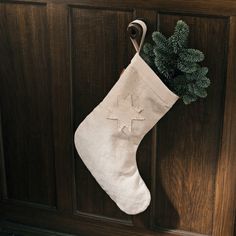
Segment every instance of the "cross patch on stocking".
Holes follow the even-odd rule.
[[[117,97],[117,106],[111,109],[109,109],[110,113],[107,119],[114,120],[118,121],[117,122],[117,125],[118,131],[122,131],[125,126],[129,131],[130,133],[132,130],[132,121],[135,120],[144,120],[144,119],[140,114],[143,110],[142,108],[133,106],[133,104],[132,95],[129,95],[125,98]]]

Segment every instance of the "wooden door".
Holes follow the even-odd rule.
[[[8,222],[15,222],[63,232],[90,236],[105,235],[109,236],[142,235],[148,236],[175,235],[198,235],[233,236],[235,211],[236,156],[236,81],[236,3],[232,1],[193,1],[179,0],[173,1],[151,0],[147,1],[89,0],[5,0],[0,2],[0,64],[1,146],[0,159],[1,181],[1,197],[0,208],[1,218]],[[104,97],[117,80],[122,69],[126,67],[134,54],[133,48],[126,31],[128,23],[138,17],[144,18],[148,25],[148,39],[155,28],[167,35],[171,33],[177,20],[182,19],[188,23],[191,29],[190,46],[201,49],[206,56],[205,65],[209,66],[209,76],[212,82],[207,99],[188,106],[179,101],[144,138],[138,150],[137,159],[140,172],[152,195],[151,204],[144,213],[134,216],[123,214],[95,181],[76,153],[73,143],[73,133],[80,123]]]

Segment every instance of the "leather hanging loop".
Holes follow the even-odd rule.
[[[133,43],[135,50],[139,53],[141,49],[146,35],[147,29],[147,27],[144,21],[139,19],[136,19],[129,24],[127,29],[130,35],[131,42]],[[140,37],[141,35],[141,39],[139,44],[137,41],[137,38]]]

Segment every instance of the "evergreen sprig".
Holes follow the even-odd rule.
[[[185,104],[189,104],[195,101],[199,98],[204,98],[208,95],[206,89],[210,84],[210,80],[207,76],[208,71],[208,67],[202,67],[199,63],[204,60],[204,54],[197,49],[187,48],[188,44],[189,27],[183,20],[178,20],[173,34],[168,38],[160,32],[156,31],[152,33],[152,43],[145,43],[142,49],[141,56],[171,90],[179,96],[180,96]]]

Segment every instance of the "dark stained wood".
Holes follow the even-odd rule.
[[[233,236],[235,215],[236,157],[235,96],[236,92],[235,75],[236,54],[234,49],[236,40],[236,3],[232,1],[151,0],[147,1],[135,0],[122,1],[112,0],[13,0],[0,2],[0,133],[0,218],[47,229],[84,236],[166,236],[171,235],[202,236],[206,235],[219,236]],[[137,161],[140,172],[152,195],[151,204],[145,212],[136,216],[129,216],[121,212],[96,182],[82,162],[74,149],[73,134],[79,124],[106,95],[118,78],[123,68],[127,66],[135,52],[127,34],[126,27],[131,20],[140,17],[144,19],[148,25],[147,41],[151,38],[151,32],[158,27],[164,34],[170,34],[177,20],[182,18],[191,26],[190,46],[198,48],[207,55],[204,64],[209,67],[209,76],[212,81],[208,98],[186,107],[179,101],[143,139],[137,153]],[[21,226],[4,223],[5,227],[22,230]],[[48,235],[46,231],[36,231],[42,235]]]
[[[95,3],[94,0],[66,0],[66,4],[71,5],[89,6],[93,6],[105,8],[121,8],[125,9],[129,8],[130,9],[139,8],[152,10],[157,9],[165,12],[182,13],[189,14],[187,13],[195,14],[199,14],[223,16],[231,16],[236,15],[236,2],[233,0],[228,1],[218,0],[196,0],[192,1],[186,0],[172,0],[168,1],[164,0],[153,0],[143,1],[131,0],[127,1],[105,0],[97,0]],[[14,3],[18,2],[23,3],[38,3],[36,4],[48,3],[65,4],[65,0],[2,0],[3,2]]]
[[[233,235],[234,231],[234,221],[236,205],[235,198],[236,200],[236,160],[235,156],[236,152],[236,135],[234,131],[236,130],[236,114],[235,110],[236,98],[236,82],[235,84],[236,70],[235,66],[236,60],[236,17],[230,17],[229,36],[227,66],[227,77],[226,90],[224,112],[224,116],[223,131],[220,149],[220,154],[219,159],[217,165],[216,184],[214,217],[213,234],[217,236],[226,235]]]
[[[7,204],[1,205],[0,212],[0,214],[4,208],[5,217],[10,217],[14,221],[23,222],[26,224],[33,226],[40,226],[47,229],[52,230],[58,231],[66,233],[74,233],[80,236],[90,236],[94,235],[99,236],[128,236],[126,235],[135,236],[170,236],[201,236],[203,235],[180,232],[182,234],[177,234],[172,232],[168,233],[168,231],[152,231],[147,229],[137,228],[132,227],[114,223],[107,222],[103,222],[98,220],[93,219],[84,219],[76,216],[66,215],[61,215],[54,211],[50,211],[42,209],[38,209],[38,211],[34,211],[34,219],[31,217],[32,213],[32,209],[26,207],[22,207],[22,205],[16,206],[13,208]],[[23,210],[24,208],[24,214],[21,214]],[[0,226],[5,223],[4,222],[0,224]]]
[[[224,41],[228,34],[227,28],[228,20],[224,18],[183,16],[164,14],[159,15],[160,30],[168,35],[172,32],[175,24],[178,19],[182,19],[186,21],[190,27],[191,31],[189,47],[198,48],[203,51],[206,56],[204,63],[209,67],[209,76],[212,82],[207,99],[201,100],[194,104],[186,106],[180,101],[175,106],[158,124],[157,137],[157,150],[158,154],[157,167],[157,175],[158,182],[156,190],[156,226],[161,227],[171,228],[210,235],[212,231],[212,213],[214,210],[216,165],[218,160],[220,143],[222,132],[222,115],[224,106],[225,76],[227,56],[226,53],[227,45]]]
[[[2,128],[1,109],[0,112],[0,199],[2,200],[7,199],[7,187],[6,176],[5,163],[4,156],[3,145]]]
[[[14,199],[40,203],[48,205],[55,205],[55,181],[52,128],[52,116],[50,72],[48,63],[49,61],[49,52],[47,32],[46,11],[46,6],[30,5],[25,6],[20,4],[11,5],[7,4],[0,4],[0,62],[0,75],[1,81],[0,92],[0,96],[2,119],[2,127],[3,145],[5,161],[7,186],[9,199]]]
[[[72,116],[71,80],[71,69],[69,37],[69,14],[67,6],[61,5],[48,4],[47,11],[48,24],[50,40],[51,75],[52,86],[51,90],[53,107],[52,111],[53,119],[53,127],[54,137],[53,135],[54,146],[56,177],[57,205],[58,209],[72,212],[73,206],[73,198],[72,194],[73,188],[73,177],[74,173],[73,168],[73,139],[72,122],[71,124]]]

